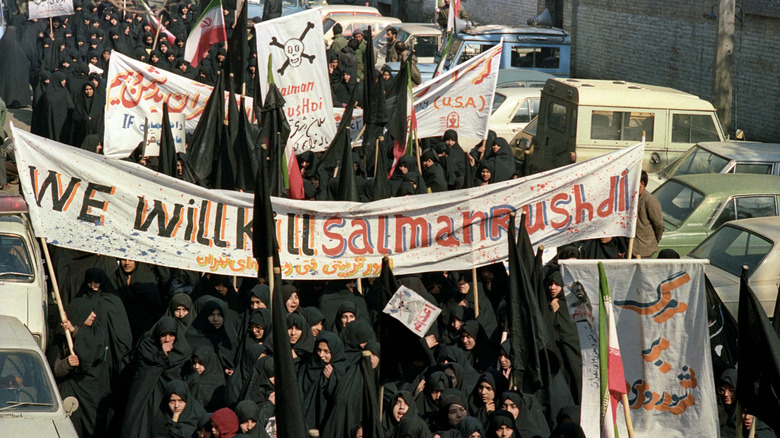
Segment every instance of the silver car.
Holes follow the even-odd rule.
[[[741,270],[743,265],[749,268],[748,282],[768,315],[773,315],[780,281],[780,216],[737,220],[728,222],[718,229],[689,253],[688,257],[700,259],[709,259],[710,263],[704,270],[711,281],[718,294],[732,314],[736,317],[738,308]]]

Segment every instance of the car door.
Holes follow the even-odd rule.
[[[505,138],[512,138],[530,122],[539,113],[539,98],[526,98],[517,105],[512,113],[508,124],[509,136]]]

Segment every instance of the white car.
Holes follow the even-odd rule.
[[[77,407],[78,403],[74,397],[69,397],[63,402],[50,369],[41,350],[26,327],[15,317],[0,316],[0,375],[4,377],[0,384],[0,428],[2,437],[44,437],[77,438],[77,434],[69,416]]]
[[[321,9],[323,22],[332,15],[339,14],[355,15],[382,16],[378,9],[370,6],[351,5],[339,4],[324,4],[320,5],[312,6],[311,9]]]
[[[492,112],[489,122],[489,129],[495,131],[498,137],[502,137],[508,141],[514,138],[516,134],[522,130],[538,113],[541,93],[541,88],[514,87],[497,89],[495,95],[493,103]]]
[[[374,43],[375,50],[377,54],[377,69],[380,69],[385,63],[385,55],[386,51],[385,47],[387,43],[386,34],[388,28],[393,27],[397,29],[398,33],[396,37],[398,41],[405,43],[417,58],[418,63],[434,63],[434,58],[442,43],[442,33],[438,25],[431,23],[403,23],[396,25],[390,25],[383,29],[381,33],[375,38]]]
[[[27,215],[27,204],[19,194],[2,194],[0,198],[0,314],[16,317],[26,325],[41,348],[45,351],[47,340],[47,301],[48,293],[40,247],[36,239]]]
[[[709,259],[710,264],[705,267],[705,271],[721,299],[732,314],[737,318],[738,312],[741,266],[746,265],[749,269],[748,283],[768,315],[773,316],[780,280],[780,217],[764,217],[731,221],[726,223],[708,237],[689,253],[687,257],[701,259]]]

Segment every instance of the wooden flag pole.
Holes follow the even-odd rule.
[[[365,125],[364,125],[359,132],[354,142],[353,141],[351,146],[354,150],[355,145],[360,138],[363,134],[365,130]]]
[[[755,438],[756,430],[756,423],[758,419],[754,416],[753,419],[752,423],[751,421],[751,426],[749,430],[749,433],[748,438]]]
[[[361,278],[357,278],[356,281],[356,287],[360,295],[364,295],[363,292],[362,283]]]
[[[416,148],[415,153],[417,161],[418,166],[418,170],[421,176],[423,170],[421,164],[420,150],[419,139],[418,139],[415,134],[415,142]]]
[[[67,320],[67,316],[63,306],[60,292],[54,270],[47,244],[44,238],[41,237],[40,240],[43,248],[49,274],[55,294],[56,301],[61,319],[63,321]],[[74,355],[73,339],[69,330],[64,330],[69,350],[71,355]]]
[[[634,238],[633,237],[629,239],[628,251],[626,257],[627,259],[631,259],[632,258],[632,254],[634,242]]]
[[[376,178],[377,174],[377,165],[379,152],[380,142],[384,140],[384,136],[379,136],[376,141],[375,153],[374,174],[374,178]]]
[[[477,278],[477,272],[476,267],[472,267],[472,284],[474,296],[474,306],[475,318],[479,317],[478,285]]]
[[[155,16],[157,19],[157,28],[152,48],[150,52],[156,50],[156,48],[161,30],[162,26],[161,19],[160,21],[159,17]]]
[[[737,418],[741,420],[741,415],[742,409],[740,404],[738,400],[736,402],[736,406]],[[742,428],[740,424],[739,426],[735,428],[736,430],[736,438],[742,438],[743,434],[743,426]]]
[[[486,139],[483,139],[482,144],[482,149],[483,149],[481,153],[480,152],[479,160],[481,161],[484,156],[486,151],[485,150],[486,143]]]
[[[627,394],[623,393],[621,397],[622,402],[624,410],[625,417],[629,438],[635,438],[635,436],[631,418],[629,404]]]
[[[49,35],[52,40],[54,39],[53,30],[53,22],[52,17],[49,17],[50,31]]]

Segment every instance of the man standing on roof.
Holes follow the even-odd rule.
[[[442,4],[437,14],[437,23],[443,30],[447,29],[448,20],[450,9],[450,0],[442,0]],[[456,18],[466,21],[469,21],[466,11],[461,2],[458,7],[458,13]]]

